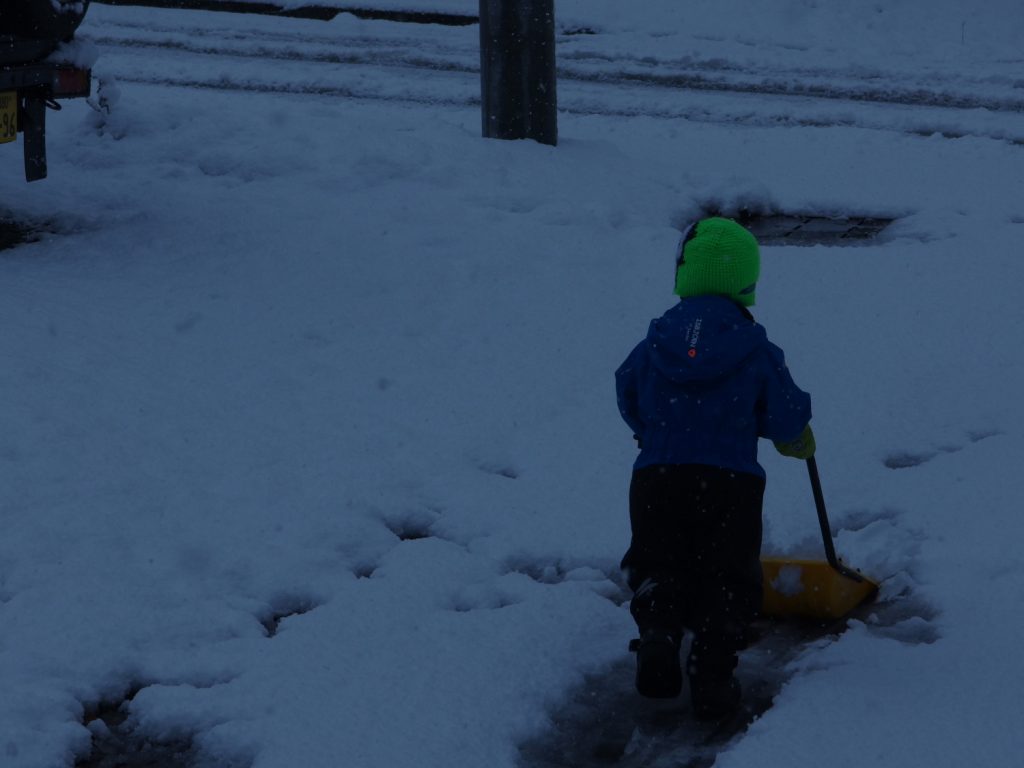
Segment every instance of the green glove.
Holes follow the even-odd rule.
[[[805,460],[811,458],[814,454],[816,446],[814,437],[809,422],[799,436],[792,440],[784,442],[775,442],[774,444],[779,453],[785,456]]]

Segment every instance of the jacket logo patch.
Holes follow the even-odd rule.
[[[697,354],[696,347],[698,343],[702,326],[702,318],[696,318],[693,324],[689,329],[688,338],[689,349],[687,353],[690,358],[695,358]]]

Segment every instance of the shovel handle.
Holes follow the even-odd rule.
[[[820,480],[817,468],[816,459],[812,456],[806,460],[824,546],[827,561],[831,567],[841,574],[858,582],[866,580],[862,575],[840,563],[835,552],[830,525],[828,519]]]

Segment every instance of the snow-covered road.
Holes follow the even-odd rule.
[[[980,75],[957,67],[934,67],[929,73],[874,65],[835,66],[790,55],[755,61],[711,55],[682,54],[655,42],[654,51],[624,50],[619,42],[598,34],[561,34],[557,40],[559,109],[567,113],[679,119],[736,125],[847,126],[951,137],[982,136],[1024,145],[1024,125],[1009,128],[1003,113],[1021,114],[1024,100],[1016,67],[1008,63],[1005,73]],[[187,87],[315,95],[459,107],[480,104],[478,27],[386,23],[368,24],[365,33],[354,35],[329,22],[224,13],[100,7],[90,17],[85,30],[105,52],[101,71],[122,81]]]

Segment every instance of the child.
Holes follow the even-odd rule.
[[[630,607],[641,637],[630,646],[637,652],[636,687],[643,696],[662,698],[678,696],[682,687],[680,648],[684,627],[694,634],[686,667],[695,715],[705,720],[731,715],[742,696],[733,672],[751,620],[760,609],[762,594],[760,555],[765,472],[757,461],[757,438],[769,438],[784,455],[808,459],[814,451],[809,395],[795,385],[786,367],[782,350],[771,342],[746,308],[753,305],[760,263],[757,239],[733,220],[715,217],[696,222],[682,237],[677,251],[675,292],[681,301],[651,323],[647,334],[616,372],[618,406],[639,444],[629,492],[632,542],[621,564],[634,594]]]

